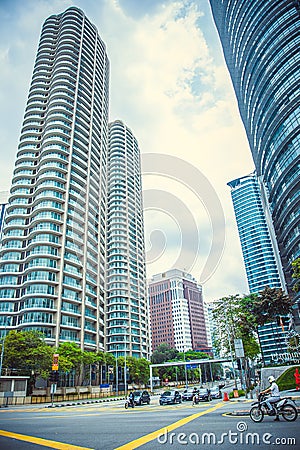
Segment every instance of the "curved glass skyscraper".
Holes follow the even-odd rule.
[[[242,250],[248,284],[250,293],[258,293],[263,290],[267,286],[278,289],[279,288],[285,290],[285,281],[279,256],[278,248],[267,203],[265,200],[264,190],[255,173],[233,180],[227,184],[231,187],[231,193]],[[287,350],[286,336],[281,327],[275,321],[258,328],[259,339],[264,362],[267,363],[271,362],[273,358],[286,352]]]
[[[83,349],[104,349],[105,340],[104,319],[106,195],[108,116],[109,64],[104,45],[96,29],[79,9],[72,7],[61,14],[48,17],[42,28],[21,134],[3,233],[0,268],[0,329],[35,330],[43,331],[48,343],[55,345],[62,341],[74,341]]]
[[[130,129],[122,122],[118,120],[109,124],[108,180],[108,211],[107,234],[107,350],[119,356],[149,357],[149,345],[148,312],[146,286],[144,235],[140,157],[140,152],[137,140]]]
[[[268,198],[286,280],[291,290],[291,262],[300,255],[300,220],[299,216],[300,192],[300,173],[299,169],[300,149],[300,51],[300,0],[210,0],[213,15],[219,34],[237,98],[240,112],[247,134],[256,168],[257,175],[261,178],[268,193]]]

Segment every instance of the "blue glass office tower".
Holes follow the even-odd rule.
[[[95,27],[79,8],[71,7],[61,14],[50,16],[43,24],[27,102],[6,214],[0,253],[0,332],[15,330],[39,330],[44,334],[47,343],[57,346],[59,342],[74,341],[84,350],[103,350],[105,343],[105,288],[107,168],[109,63],[104,44]]]
[[[300,33],[300,0],[210,0],[214,20],[218,30],[228,68],[230,73],[237,98],[240,112],[248,138],[254,161],[257,175],[262,181],[266,189],[283,268],[290,293],[292,284],[291,275],[292,271],[291,264],[300,254],[300,175],[299,167],[300,151]],[[294,316],[295,322],[299,324],[299,303],[295,303]]]
[[[247,278],[250,293],[257,293],[263,290],[267,286],[274,288],[281,288],[285,291],[285,281],[282,269],[276,240],[264,191],[264,187],[259,181],[255,173],[234,180],[228,183],[231,188],[231,193],[237,224],[241,245]],[[269,363],[275,355],[281,354],[287,351],[286,336],[281,327],[274,323],[270,323],[265,326],[259,328],[259,339],[264,362]]]

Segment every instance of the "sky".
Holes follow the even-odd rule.
[[[73,0],[0,0],[1,29],[0,34],[0,202],[10,188],[21,128],[42,24],[49,15],[58,14],[73,5],[79,7],[96,27],[105,44],[110,64],[110,120],[121,119],[132,131],[138,140],[141,153],[147,269],[147,278],[175,267],[190,273],[203,287],[204,300],[209,301],[228,295],[248,292],[245,272],[228,182],[254,171],[254,166],[229,75],[224,60],[217,32],[212,19],[208,0]]]

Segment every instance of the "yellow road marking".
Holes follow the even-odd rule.
[[[32,443],[47,447],[48,447],[61,450],[92,450],[92,449],[84,447],[67,444],[44,439],[31,436],[28,436],[20,434],[9,432],[2,430],[0,430],[0,436],[2,436],[15,439]]]
[[[184,418],[177,421],[165,427],[148,434],[126,444],[119,447],[115,448],[115,450],[132,450],[137,448],[155,439],[163,433],[171,431],[188,423],[194,420],[199,417],[214,411],[224,406],[224,403],[219,403],[214,406],[208,409]]]

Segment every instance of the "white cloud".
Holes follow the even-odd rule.
[[[201,2],[179,1],[156,5],[155,10],[132,17],[121,1],[107,0],[96,2],[92,0],[57,1],[35,0],[15,0],[15,11],[6,11],[6,26],[0,30],[0,88],[1,110],[0,131],[1,161],[0,168],[1,192],[9,189],[18,140],[40,31],[43,22],[50,14],[59,13],[72,4],[83,9],[88,17],[97,27],[106,46],[111,65],[110,97],[111,121],[119,117],[131,128],[138,140],[143,153],[153,152],[173,155],[188,161],[197,168],[207,177],[221,201],[226,219],[226,247],[219,265],[214,274],[204,286],[204,294],[207,299],[247,290],[241,254],[230,197],[230,191],[226,183],[253,170],[253,165],[244,130],[239,115],[229,76],[219,52],[215,58],[215,47],[204,37],[216,33],[211,17],[203,16]],[[199,228],[206,235],[202,238],[206,251],[209,245],[207,237],[209,220],[195,212],[195,202],[191,201],[187,205],[198,221]],[[163,258],[151,266],[151,274],[167,269],[167,252]],[[185,193],[171,185],[163,187],[185,202]],[[176,233],[176,226],[161,218],[166,235]],[[175,247],[181,244],[175,239],[169,262],[181,250]],[[196,263],[193,275],[198,279],[200,268]],[[150,231],[152,224],[149,217],[146,228]],[[207,6],[203,11],[207,14]]]

